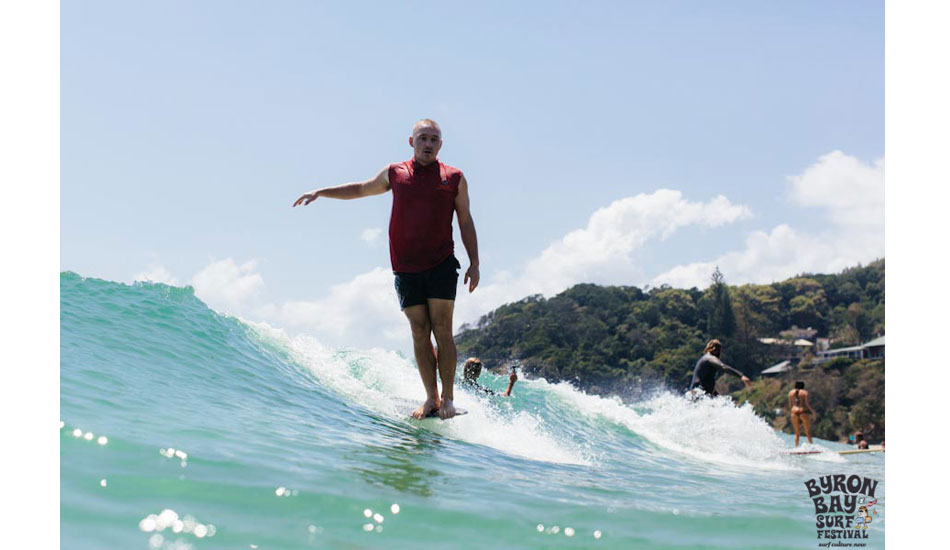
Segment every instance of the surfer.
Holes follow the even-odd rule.
[[[480,385],[477,380],[480,375],[482,366],[481,360],[476,357],[471,357],[466,360],[463,369],[463,384],[472,387],[473,389],[487,393],[491,395],[498,395],[495,391]],[[510,369],[509,382],[505,391],[500,395],[506,397],[510,397],[514,385],[518,378],[516,371],[516,366],[512,365]]]
[[[717,338],[708,342],[704,349],[704,354],[696,363],[691,383],[688,391],[695,395],[694,389],[700,389],[708,395],[717,397],[718,393],[715,389],[716,378],[723,372],[728,372],[740,378],[747,387],[751,386],[751,380],[738,370],[725,364],[719,359],[722,349],[722,344]]]
[[[812,439],[810,427],[811,414],[815,414],[810,404],[808,391],[804,389],[804,381],[795,381],[794,388],[789,394],[789,407],[791,419],[795,433],[795,438],[794,443],[796,447],[799,445],[800,433],[801,429],[799,425],[803,425],[809,445],[812,443]]]
[[[407,161],[390,164],[371,179],[313,190],[300,196],[292,206],[307,205],[318,198],[357,199],[392,191],[393,199],[389,229],[390,255],[400,307],[409,322],[413,340],[414,353],[427,398],[411,415],[422,419],[436,409],[443,420],[455,416],[454,387],[457,353],[452,331],[459,263],[454,254],[452,215],[457,216],[462,242],[468,254],[470,266],[463,277],[470,293],[474,291],[480,279],[476,231],[470,210],[467,180],[461,171],[439,161],[438,154],[443,144],[440,126],[432,119],[422,119],[413,126],[409,141],[414,157]],[[438,391],[437,372],[442,382],[441,399]],[[436,349],[431,343],[434,334]]]

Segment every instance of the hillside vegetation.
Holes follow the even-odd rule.
[[[473,326],[463,326],[456,338],[460,356],[478,355],[491,367],[513,358],[520,359],[526,373],[553,381],[568,380],[584,391],[635,398],[658,387],[680,392],[688,386],[694,365],[708,339],[717,338],[724,342],[722,360],[754,378],[755,388],[736,394],[737,399],[750,399],[763,414],[781,424],[773,410],[786,407],[779,398],[792,377],[805,378],[820,416],[815,426],[834,439],[854,427],[883,430],[883,362],[835,363],[811,369],[807,354],[798,371],[778,379],[761,379],[759,372],[787,357],[787,349],[760,343],[758,338],[789,336],[788,330],[797,327],[815,329],[815,338],[831,338],[833,347],[856,345],[884,333],[885,264],[883,258],[868,265],[849,268],[838,274],[804,274],[773,284],[729,286],[718,269],[711,276],[711,284],[706,290],[653,287],[577,285],[549,299],[536,294],[503,306],[485,315]],[[719,380],[725,391],[742,385],[727,375]]]

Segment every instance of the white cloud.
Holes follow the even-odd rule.
[[[549,246],[538,256],[528,262],[522,274],[516,277],[504,272],[479,287],[474,294],[456,300],[456,321],[470,322],[499,305],[534,294],[552,295],[581,282],[612,284],[635,280],[639,275],[633,255],[651,239],[666,239],[679,229],[692,225],[716,227],[752,216],[747,206],[733,204],[721,194],[707,202],[692,202],[685,199],[680,191],[661,189],[649,194],[642,194],[617,200],[593,213],[585,227],[571,232]]]
[[[399,304],[395,291],[392,270],[378,267],[371,271],[359,275],[350,281],[333,286],[326,298],[310,301],[293,301],[285,303],[279,310],[278,321],[282,327],[304,330],[327,342],[364,347],[382,344],[399,344],[401,348],[411,350],[411,339],[407,321],[399,308]]]
[[[361,232],[360,239],[364,242],[372,246],[374,246],[381,241],[382,229],[380,228],[366,228]]]
[[[631,253],[640,248],[649,240],[655,238],[665,239],[678,229],[691,225],[714,227],[733,222],[752,215],[747,207],[733,204],[721,194],[707,203],[686,201],[679,191],[660,189],[651,194],[642,194],[617,200],[593,214],[585,228],[573,231],[544,250],[541,255],[529,262],[522,277],[522,285],[534,292],[553,294],[579,282],[607,283],[630,279],[635,270]]]
[[[725,254],[713,260],[690,263],[676,267],[653,278],[652,285],[669,284],[677,287],[708,286],[712,270],[718,265],[729,283],[768,283],[806,272],[832,273],[860,263],[865,263],[884,256],[884,160],[880,159],[869,165],[838,151],[834,151],[819,158],[817,162],[799,174],[788,178],[788,197],[795,204],[824,210],[827,222],[824,230],[812,234],[798,231],[784,224],[778,225],[771,232],[757,231],[746,237],[745,248]]]
[[[214,261],[193,276],[192,281],[196,296],[214,309],[225,312],[247,314],[268,306],[264,303],[265,284],[262,276],[256,272],[258,263],[252,260],[239,265],[233,259],[229,258],[224,260]]]
[[[807,207],[818,207],[826,210],[830,222],[843,227],[873,230],[882,230],[884,218],[884,159],[879,159],[872,164],[866,164],[855,158],[836,150],[819,158],[818,162],[806,169],[802,174],[789,177],[789,196],[796,204]]]
[[[177,286],[179,282],[165,267],[155,264],[150,264],[145,271],[136,274],[133,278],[134,281],[161,283],[173,286]]]
[[[774,228],[770,233],[755,231],[746,238],[744,249],[725,254],[712,261],[696,262],[676,267],[654,278],[652,285],[668,284],[674,287],[685,288],[696,286],[702,288],[709,285],[712,273],[717,266],[725,275],[729,284],[751,282],[769,282],[783,279],[805,271],[837,271],[856,264],[857,260],[841,256],[836,257],[834,245],[821,239],[802,234],[783,224]]]

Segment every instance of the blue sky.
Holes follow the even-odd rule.
[[[457,323],[469,321],[502,302],[537,292],[552,294],[574,283],[703,285],[716,264],[730,283],[767,282],[805,271],[830,271],[883,256],[884,70],[884,10],[882,2],[662,2],[408,3],[87,2],[61,4],[61,269],[123,282],[144,278],[193,287],[213,307],[341,345],[366,344],[402,348],[409,337],[393,294],[386,240],[390,195],[351,201],[320,200],[305,208],[289,208],[295,197],[312,188],[370,177],[388,163],[409,158],[408,129],[420,117],[436,118],[444,129],[442,160],[466,172],[481,251],[483,285],[474,295],[459,297]],[[457,254],[467,266],[458,237]]]

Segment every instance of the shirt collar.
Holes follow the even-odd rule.
[[[437,169],[440,163],[438,158],[432,162],[426,165],[420,164],[414,156],[411,160],[414,171],[423,171]]]

